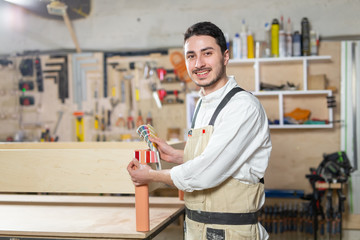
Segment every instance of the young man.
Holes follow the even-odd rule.
[[[152,139],[158,146],[161,158],[166,161],[180,164],[170,170],[156,171],[145,165],[140,165],[135,158],[129,163],[128,170],[133,181],[136,186],[148,183],[152,181],[159,181],[176,187],[185,192],[186,217],[185,224],[185,234],[187,240],[212,239],[268,239],[268,234],[258,221],[258,211],[263,205],[265,200],[263,179],[270,155],[271,149],[271,143],[268,126],[268,121],[264,110],[258,100],[252,94],[242,90],[237,84],[234,78],[226,75],[226,66],[229,60],[229,53],[223,33],[218,27],[209,22],[201,22],[192,26],[186,31],[184,39],[184,51],[188,73],[194,83],[201,87],[199,100],[194,114],[192,125],[184,151],[174,149],[159,138]]]

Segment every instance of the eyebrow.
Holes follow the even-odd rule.
[[[214,50],[214,48],[212,47],[207,47],[202,49],[199,51],[204,52],[208,50]],[[193,54],[196,52],[194,51],[189,51],[185,53],[187,54],[185,55],[189,54]]]

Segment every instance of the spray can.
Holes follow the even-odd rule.
[[[240,46],[241,42],[240,41],[240,37],[239,33],[236,33],[233,39],[233,43],[232,47],[233,53],[233,58],[236,59],[240,59],[241,52],[240,51]]]
[[[286,55],[286,38],[285,31],[283,30],[279,30],[279,56],[281,57],[285,57]]]
[[[305,56],[309,56],[310,54],[310,28],[308,19],[305,17],[304,17],[301,22],[301,26],[302,42],[302,55]]]
[[[293,56],[301,56],[301,36],[299,32],[300,31],[295,31],[293,37]]]
[[[273,21],[271,27],[271,56],[274,57],[279,57],[279,21],[277,19],[273,19]]]
[[[289,57],[293,55],[292,50],[293,50],[292,47],[293,49],[292,42],[292,36],[291,32],[292,30],[291,25],[291,21],[289,17],[288,19],[286,31],[286,56]]]

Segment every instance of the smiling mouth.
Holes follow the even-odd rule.
[[[198,77],[202,77],[207,76],[210,71],[211,70],[208,69],[204,70],[194,71],[194,72]]]

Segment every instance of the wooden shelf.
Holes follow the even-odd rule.
[[[254,65],[254,89],[255,89],[252,93],[256,96],[273,96],[277,97],[278,105],[278,109],[279,115],[278,117],[280,124],[276,125],[270,125],[270,128],[277,129],[290,129],[317,128],[333,128],[333,112],[332,108],[328,108],[328,120],[331,124],[284,124],[284,96],[291,96],[300,95],[304,97],[312,95],[324,95],[324,97],[332,97],[332,90],[308,90],[308,66],[309,62],[320,61],[327,61],[331,60],[331,56],[303,56],[301,57],[264,58],[244,59],[230,59],[229,66],[238,66],[252,64]],[[288,90],[266,91],[262,91],[260,88],[261,83],[260,68],[261,64],[274,63],[278,63],[283,64],[290,63],[293,62],[298,62],[302,63],[303,76],[302,81],[302,90]]]

